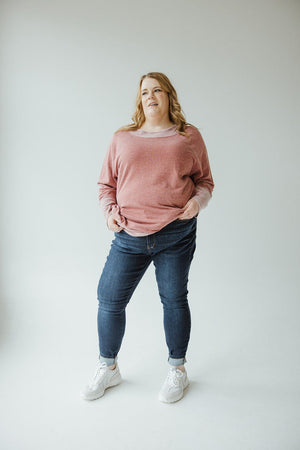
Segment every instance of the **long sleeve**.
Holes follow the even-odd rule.
[[[200,208],[199,212],[206,207],[212,196],[212,192],[214,188],[214,184],[211,172],[206,146],[203,139],[201,134],[198,129],[194,128],[193,130],[194,132],[191,137],[192,140],[191,145],[194,157],[194,162],[191,176],[194,182],[195,186],[195,190],[192,198],[196,200]]]
[[[118,173],[116,162],[115,148],[114,137],[110,144],[103,162],[98,182],[97,183],[99,189],[98,191],[98,195],[100,206],[103,212],[106,219],[107,220],[110,215],[114,215],[114,217],[119,223],[123,223],[124,219],[120,213],[120,209],[117,203],[116,196]]]
[[[203,187],[207,188],[211,195],[214,188],[214,183],[210,167],[206,146],[203,139],[201,134],[197,128],[192,129],[194,132],[191,137],[191,146],[193,154],[194,159],[193,168],[192,166],[191,176],[194,182],[196,188]]]
[[[98,182],[99,192],[99,200],[100,202],[103,198],[110,199],[112,203],[116,203],[116,196],[117,176],[117,172],[115,163],[114,152],[113,140],[112,140],[106,153],[102,166]]]

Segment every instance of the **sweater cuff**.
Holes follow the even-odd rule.
[[[110,198],[102,198],[100,201],[100,206],[106,219],[107,220],[110,215],[113,214],[115,207],[117,206],[115,202]]]
[[[194,196],[192,198],[196,200],[199,206],[199,212],[206,207],[208,203],[212,196],[212,195],[208,189],[208,188],[201,186],[197,186],[196,189]]]
[[[103,211],[104,215],[106,219],[106,223],[108,226],[108,219],[111,215],[117,222],[117,224],[123,227],[126,226],[126,219],[121,215],[119,206],[115,203],[113,199],[109,198],[102,198],[100,201],[100,205]]]

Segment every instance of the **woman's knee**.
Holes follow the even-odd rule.
[[[129,301],[129,299],[117,299],[112,297],[108,297],[98,296],[98,301],[99,309],[103,311],[114,313],[123,313]]]
[[[166,309],[185,309],[188,307],[188,303],[187,292],[181,295],[164,295],[160,294],[160,296],[161,302],[165,310]]]

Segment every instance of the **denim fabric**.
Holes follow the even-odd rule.
[[[176,220],[166,226],[158,232],[147,236],[133,237],[123,230],[115,235],[98,286],[98,328],[100,360],[112,365],[116,360],[124,336],[126,319],[125,309],[135,289],[152,260],[154,262],[156,279],[163,308],[164,328],[169,354],[168,360],[171,365],[181,365],[186,361],[185,357],[190,336],[191,322],[190,311],[187,298],[188,275],[195,248],[197,218],[187,220]]]

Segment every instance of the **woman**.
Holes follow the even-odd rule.
[[[214,186],[205,144],[198,129],[185,121],[175,90],[167,76],[158,72],[151,72],[141,77],[136,102],[136,111],[132,118],[133,123],[120,129],[114,134],[105,158],[98,183],[100,203],[107,219],[107,226],[115,235],[98,287],[98,329],[100,354],[97,368],[93,380],[82,393],[84,399],[93,400],[102,396],[106,388],[120,384],[121,378],[117,358],[125,331],[125,309],[136,287],[149,265],[153,260],[160,297],[163,307],[165,337],[168,348],[169,371],[159,394],[159,400],[170,403],[181,399],[189,382],[184,365],[190,334],[191,321],[187,295],[188,274],[195,248],[197,214],[207,205],[211,197]]]

